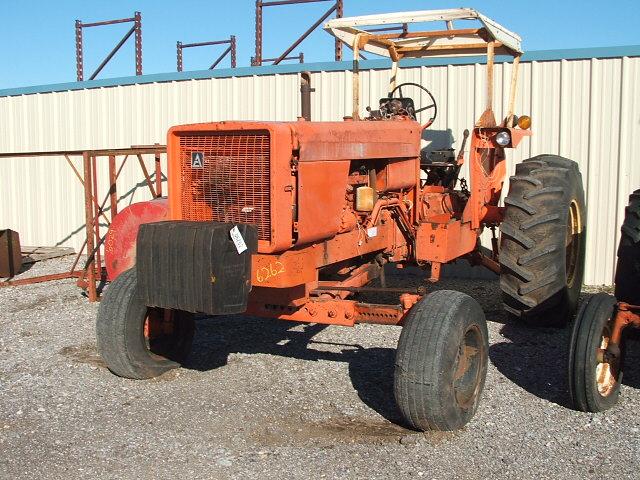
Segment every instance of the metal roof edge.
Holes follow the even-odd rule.
[[[291,74],[307,71],[314,72],[351,70],[352,61],[331,61],[300,64],[273,65],[256,67],[244,67],[208,70],[162,73],[104,79],[13,88],[0,90],[0,97],[8,97],[44,93],[49,93],[100,88],[116,87],[140,84],[158,83],[220,78],[256,76],[282,74]],[[572,60],[596,58],[600,59],[626,57],[640,57],[640,44],[624,46],[550,50],[541,50],[525,52],[522,58],[522,62],[543,61]],[[399,63],[404,67],[459,65],[485,63],[487,58],[482,57],[406,59]],[[360,70],[390,69],[391,62],[389,59],[360,60]],[[508,56],[497,56],[496,62],[507,62],[513,59]]]

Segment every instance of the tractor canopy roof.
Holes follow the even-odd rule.
[[[470,8],[432,10],[380,14],[341,18],[336,18],[325,23],[324,29],[342,41],[356,51],[363,51],[392,58],[395,62],[402,58],[469,56],[473,55],[486,54],[490,43],[492,43],[496,54],[506,54],[516,57],[522,54],[520,37],[489,18]],[[429,22],[443,22],[445,29],[439,30],[409,31],[408,24],[422,24]],[[454,27],[454,21],[472,20],[478,24],[471,28],[458,29]]]

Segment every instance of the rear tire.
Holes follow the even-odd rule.
[[[394,391],[397,404],[406,422],[415,430],[458,430],[468,423],[476,411],[485,382],[488,360],[488,336],[486,320],[480,305],[471,297],[460,292],[443,290],[431,293],[414,306],[407,316],[400,337],[396,354],[394,382]]]
[[[98,350],[110,370],[116,375],[133,379],[146,379],[155,377],[169,370],[179,367],[189,353],[194,333],[194,319],[192,314],[180,311],[146,307],[140,299],[137,290],[137,279],[135,267],[120,274],[109,286],[102,298],[97,318],[96,329]]]
[[[618,259],[615,280],[615,295],[618,301],[624,302],[635,305],[640,305],[640,190],[636,190],[629,198],[629,203],[625,211],[625,218],[623,223],[620,243],[618,249]]]
[[[576,318],[573,328],[570,342],[568,374],[569,378],[569,391],[572,403],[577,410],[588,412],[599,412],[614,406],[618,400],[622,375],[622,349],[621,355],[616,362],[606,363],[598,363],[597,354],[598,349],[606,348],[615,311],[616,299],[610,295],[601,293],[591,297],[588,301],[583,304]],[[624,348],[622,343],[619,348]]]
[[[511,178],[509,193],[505,200],[505,216],[500,228],[501,235],[500,244],[501,285],[504,307],[510,314],[530,324],[542,326],[564,326],[576,310],[583,280],[586,239],[586,210],[581,175],[576,162],[554,155],[539,155],[516,165],[516,175]]]

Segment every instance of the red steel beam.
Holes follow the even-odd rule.
[[[333,1],[331,0],[279,0],[269,1],[263,2],[258,0],[258,2],[262,7],[269,6],[288,5],[295,4],[314,3],[326,1]]]
[[[76,271],[72,270],[72,271],[54,274],[44,275],[22,279],[5,281],[0,282],[0,287],[13,286],[18,286],[39,283],[57,280],[79,277],[82,275],[83,271]]]
[[[338,8],[334,5],[306,31],[288,48],[278,58],[272,65],[277,65],[285,58],[305,39],[325,20]]]
[[[77,81],[83,81],[83,49],[82,24],[80,20],[76,20],[75,23],[76,52]]]
[[[135,26],[130,29],[120,41],[105,58],[90,77],[89,80],[94,80],[100,72],[113,57],[124,44],[131,36],[135,31],[136,27]]]
[[[135,17],[131,17],[133,18],[129,18],[112,20],[98,22],[88,23],[81,23],[82,28],[86,28],[98,26],[111,25],[121,23],[135,22]]]
[[[135,55],[136,71],[136,75],[143,75],[142,60],[142,32],[141,13],[136,11],[134,16],[135,38]]]
[[[93,214],[93,204],[92,199],[93,195],[92,188],[92,165],[90,153],[86,151],[83,155],[84,177],[85,209],[85,225],[87,244],[87,256],[86,269],[88,296],[90,302],[95,302],[97,299],[97,293],[95,281],[94,249]]]
[[[157,152],[154,156],[155,174],[155,188],[157,197],[162,197],[162,178],[161,159],[160,154]]]
[[[334,59],[339,62],[342,58],[342,42],[337,37],[335,40],[335,50]],[[336,0],[336,18],[343,18],[343,0]]]
[[[226,55],[230,53],[232,49],[232,46],[229,46],[218,58],[209,68],[209,70],[213,70],[226,56]]]
[[[229,40],[224,40],[212,41],[202,42],[183,44],[180,42],[178,43],[181,43],[181,48],[188,48],[206,46],[212,45],[227,44],[231,43],[231,42],[230,38]]]
[[[228,44],[229,46],[216,60],[209,68],[211,70],[215,68],[230,52],[231,56],[231,68],[236,68],[236,37],[232,34],[229,39],[203,42],[189,43],[186,44],[178,41],[176,45],[177,51],[177,71],[183,71],[183,49],[188,48],[217,45]]]
[[[81,156],[87,151],[91,154],[99,157],[113,155],[128,155],[145,154],[166,153],[166,145],[154,144],[156,145],[146,145],[132,146],[128,148],[102,149],[88,150],[73,150],[51,151],[8,152],[0,152],[0,158],[16,158],[33,157],[56,156]]]
[[[300,64],[301,63],[304,63],[304,54],[302,51],[299,55],[282,58],[281,61],[292,60],[298,60]],[[261,61],[265,62],[274,62],[279,59],[275,58],[266,58]]]
[[[110,211],[112,218],[117,214],[118,208],[117,204],[116,175],[116,159],[115,155],[111,155],[107,158],[109,158],[108,169],[109,167],[109,183]]]
[[[102,211],[102,207],[98,206],[96,197],[98,192],[97,163],[97,157],[91,156],[92,172],[91,174],[93,183],[92,188],[94,203],[92,220],[95,232],[95,242],[96,244],[95,253],[93,253],[95,267],[99,269],[102,265],[100,247],[100,241],[101,237],[100,232],[100,225],[99,216]]]

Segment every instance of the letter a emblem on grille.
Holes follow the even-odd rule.
[[[204,153],[202,152],[191,152],[191,167],[194,168],[203,168],[204,166]]]

